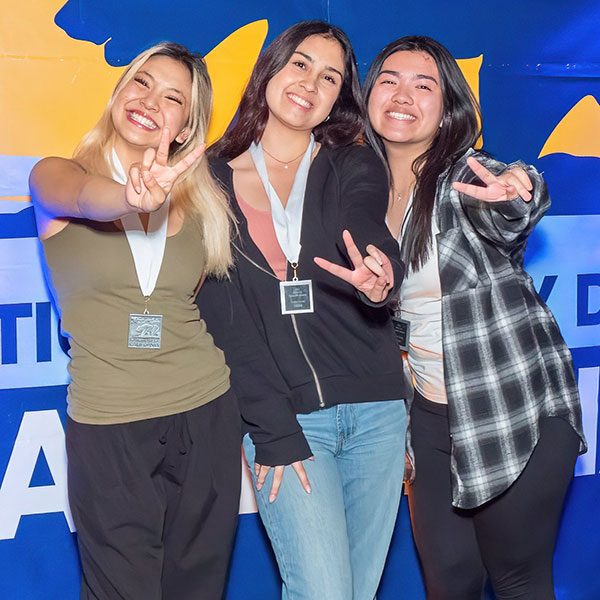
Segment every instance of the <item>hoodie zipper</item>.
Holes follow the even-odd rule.
[[[315,369],[308,357],[300,337],[296,320],[296,314],[291,314],[292,323],[297,340],[304,357],[312,373],[316,387],[319,400],[319,404],[320,408],[325,408],[325,403],[323,397],[321,386]]]
[[[315,369],[306,352],[299,333],[295,314],[290,314],[294,331],[298,343],[305,360],[312,374],[315,384],[319,401],[320,408],[325,408],[325,404],[319,379]],[[234,244],[239,253],[254,266],[263,272],[279,281],[279,279],[272,273],[268,271],[254,261],[243,252]]]

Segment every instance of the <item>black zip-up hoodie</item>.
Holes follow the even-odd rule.
[[[403,399],[406,389],[402,371],[401,353],[396,343],[385,302],[374,304],[349,284],[318,267],[313,260],[317,256],[352,269],[341,233],[347,228],[363,255],[368,244],[373,244],[388,256],[394,269],[394,292],[405,274],[397,243],[385,225],[388,194],[386,174],[381,162],[369,147],[355,145],[339,149],[321,148],[310,167],[303,212],[298,278],[312,280],[315,313],[281,315],[279,281],[249,235],[246,220],[233,196],[232,171],[224,159],[211,160],[213,173],[229,193],[231,206],[239,224],[239,234],[234,241],[235,267],[231,273],[231,281],[207,280],[202,287],[197,300],[201,315],[216,343],[224,351],[231,370],[232,386],[240,401],[241,412],[256,448],[256,463],[275,466],[307,458],[312,455],[295,417],[296,413],[306,413],[343,403]],[[292,278],[288,264],[288,279]]]

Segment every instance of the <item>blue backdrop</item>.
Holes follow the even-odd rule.
[[[376,52],[388,42],[405,34],[427,34],[443,42],[458,59],[484,56],[478,79],[484,119],[484,148],[505,162],[520,158],[545,172],[554,204],[531,238],[526,262],[540,292],[554,312],[574,357],[584,409],[584,425],[591,450],[581,458],[568,496],[555,558],[557,598],[572,600],[600,599],[600,510],[600,480],[597,458],[600,350],[600,203],[596,194],[600,183],[600,94],[600,35],[600,4],[596,1],[462,1],[450,3],[440,0],[405,1],[307,0],[300,2],[229,0],[70,0],[56,9],[55,24],[71,38],[105,45],[105,60],[112,66],[124,65],[144,47],[165,39],[177,41],[205,54],[242,25],[261,19],[268,19],[267,43],[288,25],[303,19],[321,18],[344,28],[354,43],[362,76]],[[0,599],[73,600],[78,597],[78,561],[66,499],[63,428],[65,415],[66,363],[39,264],[35,228],[30,207],[26,202],[0,201],[0,567]],[[228,600],[273,600],[279,597],[279,581],[269,546],[256,514],[243,514],[240,522],[227,596]],[[410,533],[406,503],[404,499],[379,596],[380,600],[425,598]],[[0,176],[4,196],[26,196],[26,176],[36,158],[28,156],[0,156]],[[45,107],[49,119],[52,107]]]

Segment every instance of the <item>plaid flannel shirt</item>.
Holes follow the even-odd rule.
[[[526,202],[521,199],[495,203],[483,202],[459,193],[452,188],[452,181],[472,181],[477,179],[466,163],[466,157],[474,153],[471,149],[451,170],[439,176],[436,198],[439,232],[437,238],[439,269],[442,292],[442,332],[445,376],[452,443],[451,470],[454,505],[461,508],[476,508],[505,491],[522,472],[539,438],[539,419],[545,416],[558,416],[568,421],[581,438],[581,450],[585,451],[578,391],[570,354],[552,314],[536,293],[532,280],[523,268],[523,258],[528,236],[550,204],[546,184],[535,168],[519,163],[507,166],[482,153],[475,153],[476,158],[495,175],[514,165],[526,170],[534,186],[532,201]]]

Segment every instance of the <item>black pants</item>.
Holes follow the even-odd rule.
[[[230,391],[217,399],[190,412],[118,425],[87,425],[68,420],[66,434],[68,461],[69,500],[78,535],[82,572],[81,600],[218,600],[222,597],[238,514],[241,477],[241,429],[239,412],[234,394]]]
[[[410,510],[414,536],[424,573],[428,600],[478,600],[482,599],[487,570],[497,599],[554,600],[552,560],[565,494],[572,477],[579,446],[579,437],[565,420],[558,418],[544,418],[540,424],[540,438],[526,467],[514,484],[503,494],[479,508],[471,510],[457,510],[451,506],[450,447],[447,406],[429,401],[416,392],[411,412],[411,438],[415,456],[416,478],[408,488]]]

